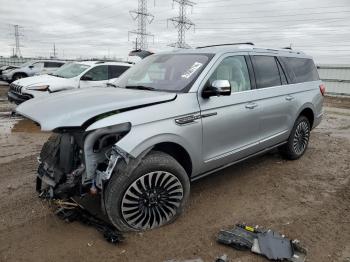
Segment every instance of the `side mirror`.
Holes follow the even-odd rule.
[[[204,98],[208,98],[212,96],[229,96],[231,93],[231,86],[229,81],[227,80],[214,80],[213,83],[206,86],[202,93],[202,97]]]
[[[87,75],[82,76],[81,79],[81,80],[86,81],[92,81],[93,79],[91,75],[85,74]]]

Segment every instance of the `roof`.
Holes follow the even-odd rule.
[[[99,64],[108,65],[114,65],[129,66],[133,66],[129,63],[125,62],[120,62],[104,61],[77,61],[73,63],[85,64],[83,65],[86,65],[91,66]]]
[[[274,48],[258,47],[251,43],[242,43],[240,44],[227,44],[217,45],[202,47],[187,49],[177,49],[172,52],[179,53],[206,53],[221,54],[233,52],[246,52],[267,53],[282,55],[301,57],[306,57],[307,55],[303,52],[299,50],[295,50],[287,48]],[[170,52],[165,52],[168,53]]]

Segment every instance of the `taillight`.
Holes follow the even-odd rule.
[[[319,85],[320,91],[322,95],[323,96],[324,96],[326,91],[326,86],[324,84],[320,84],[322,85]]]

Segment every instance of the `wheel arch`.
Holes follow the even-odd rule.
[[[305,116],[309,121],[311,129],[313,126],[315,118],[315,112],[314,108],[312,104],[305,104],[299,111],[297,117],[297,118],[301,116]]]
[[[121,146],[121,148],[134,158],[137,158],[143,154],[152,150],[159,151],[166,153],[175,158],[184,169],[190,178],[195,168],[195,161],[194,157],[195,151],[190,149],[190,148],[184,139],[177,135],[173,134],[161,134],[163,135],[158,135],[148,138],[140,143],[133,145],[133,148],[126,149]],[[117,143],[117,147],[121,145]],[[125,142],[123,138],[121,141]]]
[[[193,170],[191,158],[189,154],[186,150],[185,148],[178,144],[173,142],[162,142],[153,146],[152,150],[160,151],[170,155],[171,156],[178,161],[180,165],[184,168],[189,177],[190,178],[192,174],[192,168]]]
[[[12,79],[14,79],[15,76],[18,75],[24,75],[22,76],[28,77],[28,74],[24,72],[16,72],[12,75]]]

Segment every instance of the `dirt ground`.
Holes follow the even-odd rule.
[[[342,262],[350,262],[350,99],[327,99],[325,118],[321,125],[312,132],[311,139],[307,153],[298,161],[285,161],[275,151],[242,163],[205,178],[192,184],[190,202],[184,214],[174,223],[157,230],[141,233],[129,233],[125,235],[126,241],[115,246],[106,242],[101,235],[94,229],[75,222],[68,224],[55,217],[46,204],[38,199],[34,186],[37,165],[36,160],[39,151],[49,134],[39,132],[37,127],[29,121],[16,117],[10,117],[11,107],[5,99],[6,87],[0,87],[0,257],[0,261],[148,261],[156,262],[174,259],[178,260],[200,258],[206,261],[213,261],[219,255],[226,253],[232,262],[268,261],[247,251],[238,251],[216,243],[215,236],[220,229],[229,228],[237,222],[256,224],[274,229],[292,238],[299,239],[308,252],[308,261],[323,262],[335,261]]]

